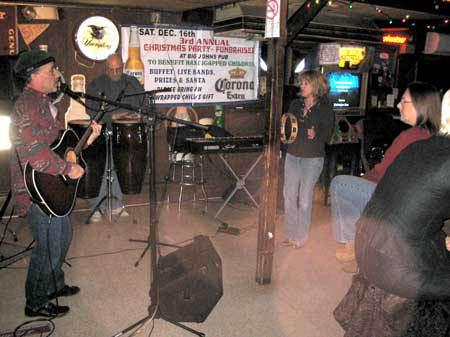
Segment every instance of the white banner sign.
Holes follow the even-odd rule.
[[[145,91],[170,88],[171,92],[158,93],[155,97],[155,103],[162,104],[202,105],[252,101],[258,100],[259,42],[239,38],[219,37],[213,37],[213,30],[189,28],[170,25],[159,26],[138,26],[138,32],[140,43],[140,56],[144,66]],[[125,63],[128,59],[128,50],[130,27],[121,27],[122,57]]]

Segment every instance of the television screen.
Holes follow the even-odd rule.
[[[360,108],[361,80],[361,74],[356,73],[344,72],[329,72],[327,75],[330,87],[330,91],[329,96],[330,102],[335,110],[339,110]]]

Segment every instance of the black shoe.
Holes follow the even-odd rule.
[[[61,317],[65,315],[69,312],[69,307],[67,306],[59,306],[52,303],[47,303],[46,305],[36,310],[32,310],[31,308],[27,307],[25,307],[25,315],[29,317],[34,317],[39,316],[51,318],[57,317]]]
[[[53,293],[48,296],[49,300],[56,299],[54,298],[61,297],[65,297],[72,296],[80,292],[80,288],[76,286],[71,286],[65,285],[63,288],[58,291]]]

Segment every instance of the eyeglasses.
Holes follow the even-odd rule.
[[[399,103],[403,105],[403,104],[412,103],[414,102],[406,100],[403,98],[402,98]]]
[[[53,66],[46,72],[42,71],[42,68],[38,68],[35,72],[36,74],[40,74],[40,73],[49,75],[51,76],[58,75],[60,74],[59,69],[57,66]]]

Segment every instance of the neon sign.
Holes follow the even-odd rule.
[[[388,33],[389,34],[384,34],[382,38],[382,42],[386,44],[404,44],[408,42],[408,37],[404,35]]]

